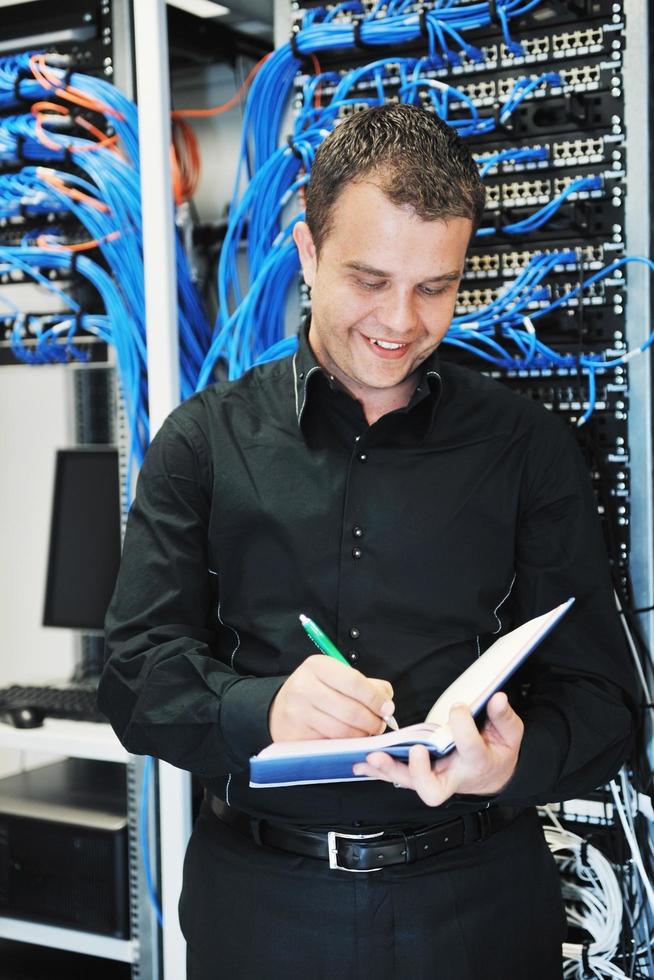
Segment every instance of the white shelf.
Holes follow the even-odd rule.
[[[128,963],[135,963],[135,946],[134,942],[100,934],[48,925],[7,917],[0,917],[0,938],[76,952]]]
[[[79,758],[126,763],[130,757],[108,724],[89,722],[73,721],[66,719],[46,718],[42,726],[31,729],[18,729],[9,724],[0,723],[0,747]]]

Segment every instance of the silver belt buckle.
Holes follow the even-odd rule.
[[[337,838],[350,839],[371,839],[383,836],[384,831],[366,834],[348,834],[331,831],[327,833],[328,845],[328,856],[330,869],[338,870],[342,870],[353,873],[367,873],[383,869],[377,868],[356,869],[343,867],[338,864],[338,851]]]

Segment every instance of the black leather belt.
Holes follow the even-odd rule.
[[[405,831],[393,828],[372,833],[347,833],[339,831],[309,831],[256,819],[227,805],[213,795],[210,799],[211,810],[220,820],[253,839],[258,844],[309,857],[328,861],[331,869],[358,872],[376,871],[392,865],[411,863],[463,845],[483,840],[512,822],[522,810],[515,807],[491,807],[460,816],[437,824]]]

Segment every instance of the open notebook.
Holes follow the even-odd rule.
[[[473,716],[477,714],[492,696],[524,661],[568,610],[575,600],[571,598],[550,611],[527,622],[501,637],[460,675],[441,695],[430,710],[424,722],[375,736],[343,739],[325,739],[278,742],[272,744],[250,759],[250,787],[267,787],[354,780],[369,778],[354,775],[351,766],[364,760],[369,752],[381,750],[401,759],[407,759],[412,744],[425,744],[434,757],[447,754],[454,746],[451,732],[447,723],[451,707],[459,702],[469,704]]]

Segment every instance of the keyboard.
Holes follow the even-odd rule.
[[[81,721],[106,722],[106,718],[97,707],[97,692],[94,686],[69,686],[65,687],[45,686],[27,686],[14,685],[0,689],[0,717],[18,727],[35,727],[41,723],[44,717],[62,718]]]

